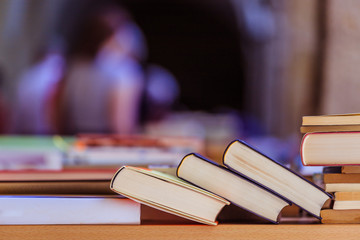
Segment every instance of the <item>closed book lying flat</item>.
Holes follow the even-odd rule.
[[[360,164],[359,166],[353,165],[355,166],[342,166],[341,173],[347,174],[358,173],[360,174]]]
[[[335,200],[338,201],[360,201],[360,192],[335,192]]]
[[[320,210],[327,200],[331,198],[331,195],[327,193],[317,186],[279,163],[266,156],[243,141],[237,140],[231,143],[225,151],[223,161],[226,166],[236,172],[262,185],[268,189],[297,205],[311,214],[319,218],[320,218]]]
[[[336,114],[328,115],[308,116],[303,116],[302,121],[302,125],[353,125],[359,125],[360,123],[360,114],[358,113],[351,113],[347,114]]]
[[[0,181],[0,195],[25,194],[31,195],[34,194],[114,194],[109,188],[110,180],[107,181],[15,181],[11,182],[7,181]]]
[[[355,223],[360,223],[360,210],[340,210],[326,209],[321,211],[322,223],[328,223],[332,224],[343,223],[343,224],[350,223],[348,224]]]
[[[268,191],[262,187],[235,173],[197,154],[190,154],[185,156],[178,167],[177,176],[193,184],[225,198],[234,204],[255,214],[273,222],[278,222],[279,214],[284,207],[289,205],[289,203],[278,196]]]
[[[305,134],[302,140],[301,149],[300,151],[303,165],[308,166],[332,166],[353,165],[360,164],[360,148],[358,147],[360,144],[360,132],[328,132],[326,133],[309,133]]]
[[[326,166],[324,167],[323,168],[323,174],[338,173],[342,173],[342,167],[340,166]]]
[[[324,174],[324,183],[360,183],[360,174]]]
[[[314,125],[310,125],[302,126],[300,127],[300,131],[301,133],[318,132],[343,132],[356,131],[360,131],[360,124],[356,125]]]
[[[335,200],[334,202],[333,209],[336,210],[340,210],[355,209],[359,209],[360,211],[360,201],[339,201]]]
[[[207,191],[204,190],[187,183],[176,177],[170,175],[147,169],[133,167],[125,166],[120,168],[111,181],[110,188],[115,192],[141,203],[158,209],[170,213],[195,221],[206,224],[213,225],[217,225],[216,217],[224,206],[230,204],[228,201]]]
[[[63,169],[65,170],[53,171],[36,170],[28,171],[0,171],[0,182],[11,181],[85,181],[104,180],[111,181],[112,177],[117,170],[118,169],[96,169],[98,170],[92,169]]]
[[[325,186],[325,191],[330,192],[360,192],[360,183],[326,183]]]
[[[0,196],[0,224],[5,225],[12,225],[59,224],[140,224],[140,204],[129,199],[116,197],[69,197],[41,196]]]

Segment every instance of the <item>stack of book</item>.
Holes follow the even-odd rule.
[[[158,167],[159,171],[175,174],[175,169],[167,166],[176,166],[185,154],[193,150],[202,151],[203,142],[195,138],[183,138],[167,137],[161,138],[141,135],[133,136],[103,135],[87,134],[69,138],[57,136],[49,137],[17,136],[0,136],[0,224],[140,224],[143,220],[148,221],[164,219],[171,222],[178,222],[177,218],[162,214],[157,211],[150,211],[139,203],[111,191],[109,187],[111,179],[120,166],[129,164],[152,167]]]
[[[204,152],[204,140],[194,137],[159,137],[144,135],[130,135],[128,136],[112,134],[82,134],[76,136],[74,142],[68,147],[66,160],[64,164],[67,167],[94,167],[98,168],[107,167],[119,167],[123,165],[165,167],[173,167],[177,166],[183,156],[189,152],[195,151],[200,152]]]
[[[168,175],[147,169],[128,166],[121,167],[112,179],[110,187],[113,191],[148,206],[185,218],[202,223],[212,225],[217,225],[217,217],[225,206],[231,204],[242,208],[262,218],[275,223],[279,222],[280,212],[287,206],[294,204],[300,207],[314,216],[320,219],[320,210],[331,196],[318,187],[284,166],[266,156],[262,153],[241,140],[234,140],[226,149],[223,156],[223,164],[220,165],[196,153],[191,153],[185,156],[177,167],[177,177]]]
[[[16,136],[2,135],[0,138],[0,170],[23,170],[27,169],[38,170],[61,170],[63,165],[63,151],[58,147],[57,147],[53,137],[47,136]],[[68,137],[62,138],[62,142],[71,143],[73,138]]]
[[[109,188],[110,181],[116,170],[99,170],[78,169],[74,170],[46,171],[33,170],[13,171],[0,171],[0,224],[106,224],[140,224],[140,204],[124,197],[114,194]]]
[[[303,137],[301,148],[302,163],[306,166],[324,166],[324,178],[325,190],[334,195],[334,200],[332,205],[327,209],[321,210],[322,223],[360,223],[360,150],[359,146],[360,142],[360,114],[345,114],[343,115],[303,116],[303,124],[301,131],[306,134]]]

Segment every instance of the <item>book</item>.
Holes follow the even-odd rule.
[[[325,174],[323,175],[324,179],[324,183],[360,183],[360,174]]]
[[[167,212],[151,207],[147,205],[141,204],[141,225],[160,225],[158,224],[165,225],[171,225],[175,224],[188,225],[193,225],[194,221]]]
[[[60,170],[62,169],[65,150],[62,146],[62,144],[69,144],[73,141],[71,137],[66,137],[59,139],[61,137],[51,136],[12,136],[4,135],[0,137],[0,170]]]
[[[323,174],[338,173],[342,173],[342,167],[340,166],[326,166],[324,167],[323,168]]]
[[[330,224],[342,223],[346,224],[347,223],[360,223],[360,210],[341,210],[327,209],[323,209],[325,210],[321,210],[322,223],[332,223]]]
[[[359,166],[353,165],[355,166],[342,166],[341,171],[341,173],[347,174],[358,173],[360,174],[360,164]]]
[[[110,194],[114,193],[109,189],[109,185],[112,178],[117,169],[63,169],[65,170],[54,171],[42,170],[0,171],[0,195],[19,194],[29,195],[34,194]]]
[[[360,192],[335,192],[334,195],[335,197],[335,201],[360,201]]]
[[[306,126],[302,126],[300,127],[300,131],[301,133],[318,132],[343,132],[356,131],[360,131],[360,124],[358,125],[330,125]]]
[[[29,171],[30,170],[24,171],[23,170],[17,171],[0,171],[0,182],[7,182],[12,181],[16,182],[23,181],[87,181],[93,181],[97,180],[110,181],[117,169],[63,169],[65,170],[53,171],[47,171],[49,170],[39,171],[35,170]]]
[[[182,147],[196,151],[204,152],[204,144],[203,140],[197,137],[187,136],[163,136],[141,135],[129,135],[107,134],[78,134],[75,139],[73,145],[81,148],[85,147],[106,146],[116,146],[139,147],[157,147],[161,148],[174,147]]]
[[[194,225],[194,222],[188,219],[172,214],[171,214],[143,204],[141,204],[141,224],[144,225],[155,225],[153,224],[160,225],[158,224],[165,225],[173,224],[190,225]],[[237,224],[241,223],[245,224],[261,224],[268,223],[268,220],[267,220],[237,206],[233,204],[225,206],[218,215],[217,220],[219,224],[228,223]],[[283,211],[281,215],[282,219],[284,216]]]
[[[279,214],[283,208],[289,205],[287,201],[272,193],[255,183],[204,157],[193,153],[185,156],[179,165],[177,171],[177,176],[195,185],[227,199],[232,203],[257,215],[276,223],[279,221]]]
[[[334,203],[333,208],[334,210],[338,210],[355,209],[360,209],[360,201],[352,201],[354,200],[348,201],[341,201],[335,200]]]
[[[351,113],[349,114],[337,114],[329,115],[309,116],[303,116],[302,120],[302,124],[303,126],[308,125],[312,126],[313,125],[317,126],[330,125],[360,125],[360,113]]]
[[[187,183],[173,176],[152,170],[141,168],[126,166],[122,166],[115,174],[111,181],[110,188],[115,192],[141,203],[178,216],[209,225],[217,225],[216,217],[224,206],[230,204],[228,201],[220,197],[202,189]]]
[[[81,197],[37,196],[0,196],[0,224],[5,225],[12,225],[65,224],[140,224],[140,204],[129,199],[116,197]]]
[[[7,195],[20,194],[24,195],[43,194],[88,194],[114,194],[109,188],[110,180],[102,181],[95,181],[6,181],[0,182],[0,195]]]
[[[245,142],[240,140],[235,140],[226,148],[223,158],[223,162],[225,166],[234,171],[260,184],[276,194],[299,206],[300,207],[316,217],[320,218],[320,210],[327,200],[331,198],[331,195],[327,193],[322,189],[313,183],[307,180],[303,177],[287,168],[281,164],[270,158]]]
[[[325,191],[330,192],[360,192],[360,183],[329,183],[325,184]]]
[[[360,148],[358,147],[360,143],[360,132],[329,132],[327,133],[309,133],[305,134],[302,140],[300,152],[303,165],[308,166],[320,166],[318,165],[327,166],[332,166],[353,165],[360,164]]]
[[[84,134],[77,136],[73,145],[67,150],[68,156],[64,165],[99,166],[118,166],[117,168],[124,165],[141,166],[177,166],[182,157],[189,152],[194,150],[203,151],[204,143],[201,139],[193,137],[154,137],[143,135],[133,135],[127,136],[107,134],[109,135],[95,134]]]

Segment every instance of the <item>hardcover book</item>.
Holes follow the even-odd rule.
[[[339,201],[335,200],[334,202],[333,209],[336,210],[345,210],[356,209],[360,209],[360,201]]]
[[[335,201],[360,201],[360,192],[335,192]]]
[[[283,208],[289,205],[287,201],[268,191],[261,186],[233,172],[228,169],[217,164],[197,154],[192,153],[184,157],[178,167],[177,173],[178,177],[206,190],[225,198],[234,204],[255,214],[273,222],[278,222],[279,214]]]
[[[140,204],[129,199],[116,197],[74,196],[76,197],[46,196],[0,196],[0,224],[7,225],[51,224],[140,224]]]
[[[119,167],[124,165],[141,166],[177,166],[182,157],[189,152],[194,151],[203,151],[204,145],[203,140],[195,137],[153,137],[145,135],[130,135],[128,136],[108,134],[83,134],[78,135],[73,145],[68,150],[68,155],[66,165],[80,165],[87,166],[91,165],[102,166],[110,166],[117,165]]]
[[[302,121],[302,125],[313,125],[317,126],[338,125],[360,125],[360,114],[358,113],[351,113],[349,114],[338,114],[328,115],[308,116],[303,116]]]
[[[220,197],[202,189],[187,183],[173,176],[155,171],[147,169],[133,167],[125,166],[120,168],[113,178],[110,185],[111,190],[124,196],[151,207],[198,222],[210,225],[217,225],[216,217],[224,206],[231,203],[221,197]]]
[[[348,174],[356,173],[360,174],[360,164],[359,166],[353,165],[355,166],[342,166],[341,173]]]
[[[113,194],[109,187],[110,180],[102,181],[95,180],[97,181],[0,181],[0,195],[8,195],[19,194],[23,195],[44,194],[81,194],[92,195],[97,194],[106,195]]]
[[[301,133],[318,132],[343,132],[356,131],[360,131],[360,124],[358,125],[332,125],[306,126],[302,126],[300,127],[300,131]]]
[[[223,161],[224,165],[236,172],[262,185],[266,188],[300,207],[316,217],[320,218],[320,210],[327,200],[331,198],[331,195],[322,190],[321,188],[272,159],[268,157],[245,142],[240,140],[234,140],[227,148],[224,154]]]
[[[103,181],[110,181],[117,169],[66,169],[62,170],[56,171],[38,170],[18,171],[0,171],[0,182],[8,182],[12,181],[16,182],[23,181],[84,181],[96,181],[94,180]]]
[[[339,174],[333,173],[335,174],[324,174],[324,183],[360,183],[360,174]]]
[[[358,147],[360,143],[360,132],[328,132],[326,133],[309,133],[305,134],[302,140],[300,153],[302,158],[303,165],[308,166],[332,166],[353,165],[360,164],[360,148]]]
[[[337,210],[329,209],[325,209],[321,211],[322,223],[329,223],[333,224],[340,223],[360,223],[360,210]]]
[[[326,183],[325,186],[325,190],[328,192],[360,192],[360,183]]]

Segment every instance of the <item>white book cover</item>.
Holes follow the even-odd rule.
[[[68,197],[24,196],[0,196],[0,224],[5,225],[20,225],[24,224],[28,225],[35,224],[98,224],[140,224],[140,204],[130,199],[113,197]]]

